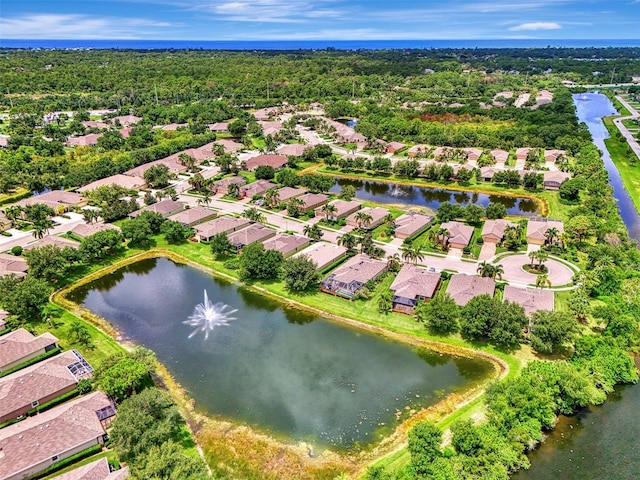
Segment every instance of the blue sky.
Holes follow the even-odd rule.
[[[263,40],[476,39],[534,38],[549,39],[640,39],[640,0],[326,0],[0,0],[0,38],[27,39],[155,39],[178,40]]]

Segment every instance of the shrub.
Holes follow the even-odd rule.
[[[20,246],[14,246],[13,248],[12,246],[11,253],[15,256],[19,256],[22,254],[23,248]]]

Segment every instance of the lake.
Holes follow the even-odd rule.
[[[349,328],[307,312],[292,308],[247,289],[213,278],[203,271],[160,258],[137,262],[76,290],[68,297],[112,323],[129,339],[154,351],[159,359],[195,400],[196,408],[208,414],[235,421],[275,435],[341,449],[366,446],[383,438],[413,409],[429,406],[450,393],[463,391],[487,380],[493,373],[493,366],[486,361],[452,356],[412,347],[357,329]],[[201,333],[189,338],[194,328],[183,323],[203,299],[204,289],[213,302],[222,301],[237,311],[229,325],[216,327],[206,340]]]
[[[339,192],[342,186],[351,185],[356,189],[356,199],[384,204],[426,207],[434,212],[441,203],[448,202],[464,205],[472,203],[485,207],[491,202],[504,204],[509,214],[528,216],[536,216],[538,212],[538,206],[535,200],[527,198],[502,196],[468,191],[458,191],[372,181],[337,178],[337,184],[330,190],[335,193]]]

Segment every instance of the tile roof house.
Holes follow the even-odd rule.
[[[0,372],[4,372],[20,365],[38,356],[56,348],[58,340],[55,336],[47,332],[36,337],[24,328],[20,328],[16,330],[0,337]]]
[[[509,226],[514,227],[517,225],[510,221],[502,219],[497,219],[495,220],[487,220],[484,224],[481,235],[485,243],[499,243],[503,239],[505,230]]]
[[[124,127],[118,130],[118,131],[123,138],[126,139],[130,137],[132,128],[130,127]]]
[[[146,206],[140,209],[129,214],[129,217],[134,218],[138,216],[142,213],[146,211],[150,211],[155,212],[160,214],[166,218],[174,214],[182,211],[186,207],[183,203],[175,201],[171,199],[165,199],[151,205]]]
[[[408,151],[407,154],[409,157],[426,156],[429,152],[430,148],[428,145],[422,144],[412,146]]]
[[[177,174],[187,170],[187,166],[182,163],[178,160],[178,156],[174,155],[168,157],[143,164],[136,167],[125,172],[126,175],[144,178],[144,173],[150,168],[156,166],[163,165],[167,166],[170,174]]]
[[[115,407],[103,391],[97,391],[6,427],[0,430],[0,450],[2,457],[0,464],[0,477],[4,480],[22,479],[41,472],[56,462],[63,460],[92,446],[104,444],[108,436],[102,422],[115,415]]]
[[[532,149],[528,147],[523,147],[516,149],[516,160],[519,161],[526,161],[528,153]]]
[[[13,255],[8,254],[0,253],[0,277],[13,274],[21,278],[25,276],[28,269],[27,260],[23,257],[17,257]]]
[[[81,193],[94,190],[105,185],[114,185],[122,187],[128,190],[138,190],[144,186],[145,182],[143,178],[133,175],[116,174],[112,176],[97,180],[77,189],[77,191]]]
[[[279,169],[287,165],[288,161],[288,157],[284,155],[268,154],[253,157],[246,161],[247,170],[251,171],[255,170],[259,166],[270,166],[275,169]]]
[[[168,124],[154,127],[159,129],[163,131],[175,131],[179,129],[188,127],[188,123],[172,123]]]
[[[283,203],[292,198],[298,197],[306,193],[306,190],[301,188],[285,187],[281,187],[283,188],[278,189],[278,197],[280,202]]]
[[[430,224],[434,217],[429,215],[414,211],[408,211],[408,212],[400,216],[394,220],[395,228],[395,237],[402,239],[409,238],[417,234],[426,228]]]
[[[124,116],[119,116],[112,119],[113,123],[115,124],[119,123],[122,126],[128,126],[139,123],[142,119],[141,117],[138,117],[134,115],[122,115]]]
[[[208,126],[209,130],[215,132],[227,132],[229,127],[229,123],[227,122],[215,122],[217,123],[209,124]]]
[[[280,252],[284,257],[288,257],[306,248],[310,243],[310,239],[306,237],[297,235],[292,235],[283,233],[279,233],[263,242],[265,250],[275,250]]]
[[[97,145],[98,139],[104,135],[101,133],[98,134],[93,133],[85,135],[74,137],[69,137],[65,143],[68,147],[83,146],[93,146]]]
[[[202,207],[191,207],[168,217],[169,220],[176,221],[187,227],[191,227],[195,225],[211,219],[216,216],[216,212],[210,209]]]
[[[509,285],[506,285],[503,296],[503,301],[507,301],[517,303],[523,307],[527,316],[530,317],[533,312],[540,310],[554,310],[554,292],[548,289],[526,288],[520,288]]]
[[[228,189],[230,184],[235,183],[233,184],[238,184],[242,186],[246,184],[247,182],[246,178],[242,176],[231,176],[233,177],[228,177],[214,182],[213,185],[216,193],[226,194],[230,191]]]
[[[546,239],[545,234],[547,230],[554,228],[558,230],[559,234],[564,232],[563,222],[556,220],[552,220],[544,218],[539,218],[537,219],[529,219],[527,225],[527,230],[526,235],[527,243],[534,245],[543,245]]]
[[[98,121],[91,120],[87,121],[84,121],[80,123],[86,128],[90,128],[103,129],[109,128],[111,126],[107,123],[102,121]]]
[[[387,217],[389,213],[387,209],[379,207],[375,207],[373,208],[363,208],[358,212],[354,213],[347,217],[347,224],[359,228],[364,228],[370,230],[375,228],[383,223]],[[367,224],[363,223],[360,227],[360,222],[357,217],[360,212],[367,215],[371,216],[371,221]]]
[[[258,124],[262,127],[263,135],[267,136],[268,135],[274,135],[278,133],[284,129],[284,126],[278,121],[272,121],[258,120]]]
[[[234,141],[229,139],[220,139],[213,143],[215,143],[223,146],[225,153],[234,153],[245,148],[243,144]]]
[[[550,150],[545,150],[544,154],[545,162],[551,162],[555,163],[557,162],[559,158],[566,158],[566,151],[564,150],[552,149]]]
[[[106,457],[103,457],[95,461],[79,467],[55,477],[51,480],[123,480],[128,477],[129,469],[126,467],[121,468],[112,472],[108,461]]]
[[[352,299],[363,286],[370,280],[374,280],[387,271],[387,263],[383,261],[374,259],[364,254],[357,254],[335,270],[327,277],[322,282],[321,290],[324,292],[350,299]]]
[[[85,238],[94,234],[101,231],[110,230],[120,230],[119,227],[109,223],[93,223],[89,224],[83,223],[75,226],[71,231],[74,235],[83,238]]]
[[[333,213],[329,214],[329,220],[336,221],[334,220],[342,219],[355,212],[361,209],[363,203],[353,200],[349,201],[338,199],[330,202],[326,205],[333,205],[337,210]],[[326,218],[327,212],[323,210],[324,206],[315,209],[316,216]]]
[[[415,307],[420,301],[424,301],[433,297],[436,291],[440,281],[440,273],[430,272],[426,269],[407,263],[405,263],[389,288],[394,292],[392,307],[393,310],[398,312],[412,314]]]
[[[262,196],[267,190],[278,187],[273,183],[263,179],[262,179],[241,187],[240,192],[241,197],[246,197],[251,198],[255,196]]]
[[[47,205],[56,211],[61,210],[66,210],[71,207],[81,207],[87,205],[87,199],[78,193],[60,190],[55,190],[44,193],[21,200],[15,205],[23,207],[39,203]]]
[[[303,144],[288,144],[280,146],[276,150],[276,152],[281,155],[298,157],[302,156],[305,150],[311,148],[311,146]]]
[[[0,424],[10,420],[15,419],[35,408],[74,390],[79,380],[91,376],[93,369],[76,350],[70,350],[17,371],[0,379]]]
[[[507,160],[509,156],[509,152],[504,150],[496,149],[490,151],[490,153],[496,162],[497,163],[502,163],[504,164]]]
[[[297,198],[303,202],[300,208],[302,212],[308,212],[317,208],[323,205],[328,202],[329,197],[325,194],[313,193],[307,193]]]
[[[393,154],[405,148],[406,148],[407,145],[403,143],[399,142],[390,142],[386,144],[385,149],[386,153],[390,153]]]
[[[488,182],[492,181],[493,178],[497,172],[502,171],[504,170],[493,167],[486,166],[488,167],[481,167],[480,170],[480,176],[482,180]]]
[[[484,150],[480,149],[471,147],[466,147],[468,148],[463,148],[463,150],[467,155],[467,160],[472,162],[477,161],[482,155]]]
[[[238,251],[246,246],[257,242],[261,242],[276,235],[276,231],[267,227],[260,223],[254,223],[245,228],[227,234],[229,241]]]
[[[79,248],[80,244],[79,242],[65,238],[55,235],[47,235],[42,238],[22,248],[27,251],[35,248],[39,248],[44,246],[51,245],[56,246],[62,249],[66,247],[75,249]]]
[[[446,291],[459,306],[465,306],[473,297],[485,294],[493,296],[495,289],[495,282],[493,279],[486,277],[485,278],[459,273],[452,276],[447,287]]]
[[[296,257],[300,256],[304,256],[316,264],[318,272],[319,271],[323,270],[346,256],[347,252],[346,247],[322,241],[313,244],[295,255]]]
[[[236,231],[249,225],[250,221],[245,218],[241,218],[226,216],[222,216],[195,226],[194,229],[196,238],[201,241],[209,241],[214,236],[220,233],[227,233]]]
[[[546,190],[558,190],[563,182],[571,178],[571,174],[567,172],[555,171],[543,171],[543,188]]]
[[[12,223],[1,210],[0,213],[0,232],[7,230],[12,227]]]
[[[448,231],[448,243],[450,247],[455,248],[462,249],[468,245],[473,235],[474,228],[457,221],[451,221],[441,224],[440,227]]]

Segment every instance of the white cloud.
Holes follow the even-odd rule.
[[[176,26],[168,22],[159,22],[138,18],[123,18],[70,14],[46,14],[29,14],[16,17],[0,17],[0,30],[2,38],[53,39],[132,39],[141,38],[160,29]]]
[[[557,30],[562,28],[562,26],[555,22],[530,22],[528,23],[523,23],[519,25],[509,28],[510,31],[528,31],[551,30]]]

